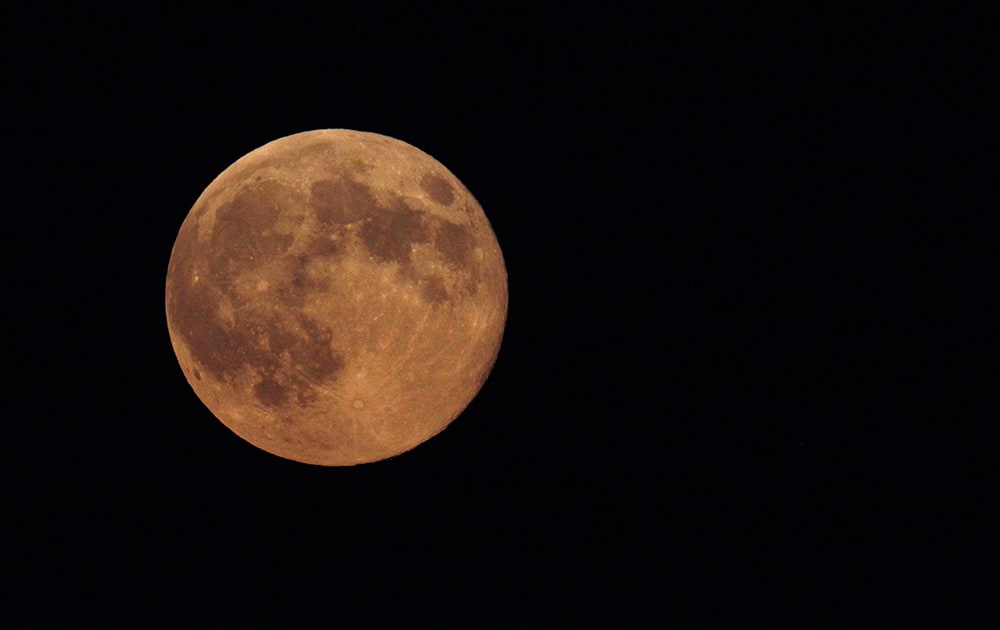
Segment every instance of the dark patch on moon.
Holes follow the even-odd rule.
[[[269,180],[259,184],[241,189],[227,206],[217,211],[220,216],[220,224],[230,228],[229,232],[238,232],[238,228],[246,227],[256,231],[263,231],[273,227],[281,213],[281,209],[274,199],[275,193],[279,192],[281,185],[273,180]]]
[[[281,327],[270,327],[267,333],[268,349],[277,357],[293,350],[298,342],[296,336]]]
[[[225,328],[217,318],[218,291],[203,281],[195,284],[177,283],[172,308],[172,319],[189,347],[193,358],[211,375],[217,379],[230,372],[232,364],[240,361],[239,340]]]
[[[253,265],[253,260],[236,256],[237,245],[241,243],[261,257],[274,254],[286,246],[286,239],[271,239],[257,232],[257,228],[266,229],[274,223],[273,209],[250,192],[239,196],[222,214],[211,243],[198,245],[194,227],[183,229],[175,249],[168,302],[169,316],[181,338],[185,341],[198,368],[193,372],[195,380],[202,380],[202,370],[219,381],[234,376],[249,367],[265,376],[253,388],[253,394],[260,403],[269,407],[282,407],[294,397],[301,404],[308,404],[316,398],[311,392],[315,383],[331,381],[346,363],[331,347],[332,334],[303,317],[297,325],[275,326],[268,310],[236,309],[232,323],[220,319],[219,306],[226,299],[236,303],[236,294],[229,290],[230,280],[242,271],[238,264]],[[310,290],[323,288],[305,272],[311,257],[288,258],[291,267],[287,281],[272,290],[280,304],[304,299]],[[194,281],[195,271],[190,268],[201,247],[208,256],[215,257],[218,273],[202,274],[200,280]],[[254,230],[236,230],[239,217],[248,218]],[[220,263],[220,250],[236,258]]]
[[[475,237],[467,227],[444,221],[437,229],[434,241],[435,246],[448,261],[460,268],[466,269],[470,266],[473,251],[475,244]]]
[[[291,273],[290,284],[297,292],[302,293],[308,290],[313,283],[312,279],[308,276],[308,266],[311,259],[307,256],[298,256],[290,261],[291,267]]]
[[[273,229],[283,211],[274,198],[283,193],[281,184],[268,179],[265,185],[248,187],[240,191],[233,200],[216,209],[216,222],[211,237],[211,245],[207,256],[212,273],[227,276],[234,272],[263,265],[283,254],[291,245],[294,239],[291,235],[278,233]]]
[[[319,397],[311,390],[307,391],[300,391],[296,393],[296,401],[299,407],[303,408],[307,407],[316,401]]]
[[[442,303],[446,301],[448,297],[448,293],[443,280],[439,277],[435,276],[429,276],[422,280],[420,284],[421,295],[428,301],[432,303]]]
[[[360,183],[347,179],[321,180],[313,184],[311,188],[310,202],[319,221],[325,224],[347,224],[357,222],[372,214],[378,206],[376,199],[368,187]]]
[[[315,383],[332,381],[345,364],[344,358],[332,349],[332,333],[303,317],[295,324],[275,327],[271,313],[266,310],[244,309],[235,311],[232,324],[219,318],[219,305],[227,296],[231,300],[234,296],[226,291],[226,283],[208,278],[193,282],[191,274],[179,273],[186,265],[192,252],[192,244],[186,242],[177,249],[182,254],[176,261],[168,301],[169,317],[200,368],[217,380],[236,375],[249,367],[266,376],[254,388],[254,394],[261,403],[270,406],[280,406],[288,402],[294,390],[305,401],[313,400],[309,392]],[[305,295],[305,291],[293,290],[287,295],[276,289],[275,294],[279,299]],[[195,370],[195,379],[202,380],[201,371]],[[194,237],[193,231],[189,231],[184,237]],[[284,364],[292,365],[292,369],[282,369]],[[304,275],[306,285],[310,282]]]
[[[308,337],[306,343],[300,343],[293,348],[292,357],[293,365],[304,372],[306,376],[315,381],[324,381],[344,368],[345,360],[331,348],[332,336],[330,331],[322,329],[313,322],[306,318],[301,318],[300,322]]]
[[[307,251],[313,254],[321,256],[339,257],[344,252],[345,246],[345,238],[340,234],[320,234],[310,241]]]
[[[421,180],[420,184],[423,190],[436,202],[449,207],[454,201],[455,197],[453,188],[445,179],[437,175],[427,173]]]
[[[423,212],[412,210],[400,201],[393,209],[385,208],[367,219],[360,231],[361,240],[371,254],[382,261],[404,263],[409,262],[411,255],[411,244],[419,242],[428,242],[430,234],[423,217]]]
[[[315,278],[309,274],[308,268],[314,257],[308,255],[288,256],[281,261],[283,268],[277,286],[273,288],[274,295],[278,301],[287,306],[300,306],[305,303],[307,297],[310,293],[325,291],[329,285],[328,280]]]
[[[270,407],[281,407],[287,400],[289,396],[288,388],[276,381],[273,376],[267,375],[253,388],[255,397],[264,405]]]

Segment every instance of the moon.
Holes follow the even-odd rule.
[[[380,461],[414,448],[446,428],[478,394],[497,358],[507,317],[507,275],[502,253],[486,215],[471,193],[446,167],[424,152],[398,139],[367,132],[328,128],[279,138],[241,157],[207,186],[183,221],[171,253],[166,280],[166,315],[170,339],[183,373],[198,397],[225,426],[254,446],[280,457],[314,465],[341,466]]]

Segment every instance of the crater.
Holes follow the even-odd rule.
[[[327,224],[347,224],[357,222],[374,213],[378,205],[377,201],[369,188],[363,184],[347,179],[340,178],[328,180],[319,180],[311,186],[310,203],[320,222]]]
[[[422,188],[432,200],[442,205],[449,206],[454,202],[455,197],[453,188],[447,180],[437,175],[428,173],[421,180],[420,184]]]

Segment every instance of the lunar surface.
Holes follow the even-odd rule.
[[[180,228],[169,262],[166,283],[166,313],[170,338],[184,374],[200,400],[233,432],[264,451],[303,463],[336,466],[378,461],[409,450],[441,431],[462,412],[482,387],[497,358],[507,314],[507,277],[501,250],[482,208],[460,181],[440,163],[415,147],[387,136],[348,130],[318,130],[274,140],[242,157],[216,178],[199,197]]]

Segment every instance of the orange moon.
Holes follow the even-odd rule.
[[[304,132],[275,140],[245,155],[220,174],[199,197],[180,228],[170,258],[166,281],[166,314],[170,338],[183,373],[201,401],[234,433],[266,452],[308,464],[343,466],[382,460],[414,448],[446,428],[480,391],[497,358],[507,315],[507,275],[501,250],[482,208],[463,184],[437,160],[407,143],[380,134],[336,129]]]

